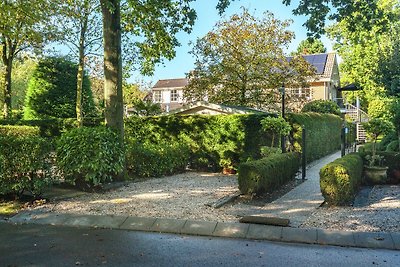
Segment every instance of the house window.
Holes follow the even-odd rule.
[[[293,89],[293,87],[290,91],[291,96],[301,98],[307,99],[311,99],[311,89],[309,88],[297,88]]]
[[[159,91],[154,91],[154,102],[157,103],[161,103],[162,101],[162,95],[161,93],[163,92]]]
[[[171,90],[171,102],[178,102],[179,94],[178,95],[178,90]]]

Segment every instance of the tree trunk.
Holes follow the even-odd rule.
[[[2,57],[3,63],[5,66],[5,70],[3,78],[4,80],[3,94],[4,98],[3,115],[4,118],[7,119],[11,117],[12,104],[11,99],[11,83],[12,67],[13,57],[6,54],[10,54],[7,50],[7,46],[3,45],[2,50],[3,48],[3,53]]]
[[[79,49],[79,61],[77,77],[77,89],[76,108],[76,112],[78,127],[81,127],[83,124],[82,100],[83,90],[83,79],[84,75],[85,59],[85,37],[87,29],[88,23],[88,15],[87,13],[83,19],[83,22],[80,34]]]
[[[106,125],[118,131],[122,142],[124,138],[123,109],[122,80],[122,69],[121,46],[120,0],[101,0],[102,13],[103,17],[104,58],[104,72],[105,78],[104,82],[105,112],[105,121]]]

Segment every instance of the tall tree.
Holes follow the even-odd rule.
[[[362,30],[368,30],[377,25],[387,27],[388,25],[388,18],[384,16],[383,12],[378,6],[379,0],[327,0],[323,1],[319,0],[300,0],[297,8],[292,11],[296,15],[306,15],[308,18],[304,25],[308,28],[310,36],[320,37],[320,35],[325,33],[326,21],[330,20],[336,22],[340,22],[346,19],[349,23],[345,25],[347,30],[350,32],[356,32]],[[293,1],[291,0],[282,0],[283,4],[290,5]]]
[[[364,90],[353,93],[346,94],[348,100],[354,101],[355,96],[360,96],[363,106],[366,110],[369,103],[372,99],[385,97],[388,92],[394,83],[392,83],[394,76],[389,79],[384,79],[388,74],[390,69],[395,70],[387,64],[391,59],[391,55],[396,56],[390,51],[395,51],[396,38],[392,37],[399,24],[399,19],[396,20],[392,18],[399,18],[400,11],[397,0],[379,0],[377,3],[378,13],[382,13],[382,20],[387,21],[388,25],[383,25],[379,23],[373,25],[368,29],[361,29],[356,32],[349,31],[349,24],[358,16],[358,12],[328,28],[328,34],[336,42],[335,47],[343,61],[341,65],[342,81],[345,83],[356,83]]]
[[[324,45],[320,39],[310,38],[307,39],[302,41],[301,41],[295,52],[291,54],[296,55],[294,54],[300,55],[315,54],[322,53],[326,53],[326,49]]]
[[[11,79],[13,62],[15,58],[20,52],[29,48],[41,47],[45,41],[50,37],[53,28],[50,23],[51,21],[50,17],[52,13],[53,8],[57,1],[37,0],[26,1],[22,0],[4,0],[0,2],[0,43],[1,59],[4,66],[3,81],[3,95],[4,99],[3,116],[6,118],[10,117],[12,105],[11,98]]]
[[[122,69],[121,40],[122,32],[127,36],[137,36],[137,40],[133,42],[132,46],[136,52],[131,54],[130,63],[135,64],[139,64],[139,69],[144,73],[149,73],[154,69],[154,65],[160,62],[162,58],[173,58],[175,54],[173,49],[180,44],[175,36],[180,30],[190,32],[196,17],[195,10],[189,5],[196,0],[167,0],[163,1],[145,0],[141,1],[133,0],[125,0],[121,10],[121,0],[100,0],[102,11],[103,22],[104,54],[105,92],[105,119],[107,125],[116,129],[120,132],[120,137],[123,138],[123,107],[122,84]],[[218,0],[217,9],[221,12],[229,5],[229,0]],[[122,19],[123,24],[121,24],[121,15]]]
[[[83,122],[82,95],[83,79],[85,70],[86,58],[89,54],[96,53],[101,47],[102,38],[100,6],[97,0],[65,0],[65,4],[61,7],[62,23],[59,25],[64,33],[64,37],[62,41],[68,45],[78,60],[77,86],[76,109],[76,113],[78,125],[82,126]]]
[[[300,56],[295,56],[290,60],[285,56],[284,52],[294,37],[294,33],[287,29],[291,21],[281,21],[277,19],[270,13],[265,13],[262,18],[257,18],[251,15],[245,8],[241,14],[234,15],[230,18],[217,23],[215,29],[202,38],[198,39],[191,53],[196,57],[195,70],[189,74],[189,83],[185,91],[185,98],[194,101],[199,101],[206,98],[210,101],[216,103],[254,107],[268,109],[276,103],[279,96],[278,88],[283,84],[287,87],[302,87],[307,84],[307,79],[314,74],[313,68]]]

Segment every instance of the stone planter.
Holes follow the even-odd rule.
[[[387,173],[388,167],[372,166],[364,166],[364,175],[366,183],[371,184],[383,184],[387,183],[388,178]]]

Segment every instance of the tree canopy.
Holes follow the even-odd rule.
[[[12,64],[14,59],[20,52],[29,48],[33,49],[42,46],[44,42],[54,36],[54,29],[52,26],[50,17],[53,13],[55,4],[57,5],[56,1],[38,0],[27,1],[21,0],[8,0],[0,2],[0,43],[1,59],[4,66],[3,79],[2,87],[4,100],[3,117],[9,117],[12,106],[11,97],[11,86]]]
[[[307,84],[307,79],[314,75],[314,69],[300,56],[295,56],[289,60],[283,52],[295,35],[286,28],[290,25],[290,21],[281,21],[277,19],[270,13],[265,13],[262,18],[257,18],[251,15],[245,8],[240,15],[234,15],[228,19],[218,22],[214,29],[202,38],[198,39],[191,52],[196,58],[194,71],[189,74],[189,83],[185,91],[185,97],[190,101],[200,101],[206,99],[211,102],[215,103],[246,106],[260,108],[271,108],[279,94],[278,90],[283,84],[287,87],[302,87]]]
[[[76,86],[78,66],[65,58],[52,57],[41,60],[38,64],[29,83],[28,89],[25,102],[24,119],[32,119],[61,118],[71,118],[76,117],[75,102],[76,104]],[[85,75],[83,86],[84,115],[93,117],[95,109],[93,99],[91,92],[89,79]]]
[[[326,53],[326,49],[324,45],[320,39],[308,38],[308,39],[301,41],[296,51],[293,53],[292,54],[304,55],[311,54]]]

